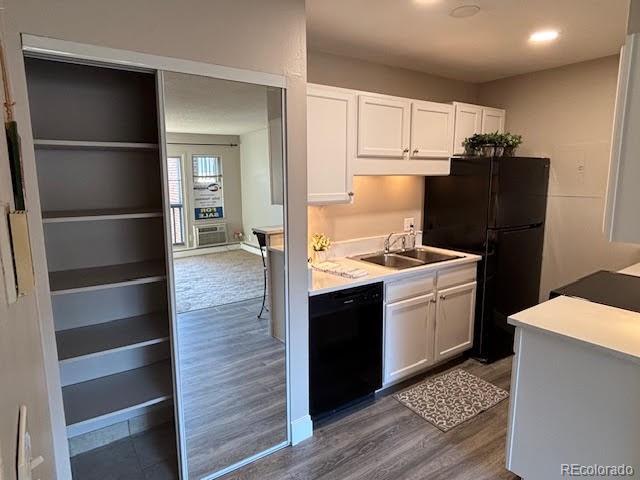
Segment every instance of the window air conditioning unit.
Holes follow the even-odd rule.
[[[220,224],[198,226],[194,226],[196,243],[196,247],[206,247],[227,244],[227,231],[225,223],[218,223]]]

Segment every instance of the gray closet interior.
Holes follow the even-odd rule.
[[[166,250],[158,128],[155,73],[29,57],[25,61],[51,294],[67,430],[72,453],[103,445],[121,435],[136,433],[160,423],[173,421],[170,334],[166,279]],[[110,428],[109,434],[95,434]]]

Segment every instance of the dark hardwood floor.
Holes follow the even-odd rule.
[[[505,467],[505,452],[508,400],[444,433],[402,405],[389,394],[367,406],[325,423],[315,430],[312,438],[294,447],[284,449],[223,477],[224,480],[366,480],[480,480],[517,479]],[[489,365],[484,365],[471,359],[449,368],[462,368],[505,389],[510,388],[511,357]]]
[[[183,406],[184,410],[189,480],[197,480],[278,444],[286,440],[286,407],[285,352],[284,344],[269,335],[268,316],[260,320],[256,318],[261,302],[259,298],[185,313],[178,315],[179,341]]]

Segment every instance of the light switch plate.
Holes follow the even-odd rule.
[[[404,231],[410,231],[411,227],[414,226],[415,228],[415,224],[414,217],[407,217],[409,218],[404,218]]]

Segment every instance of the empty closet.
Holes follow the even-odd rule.
[[[50,288],[67,431],[72,454],[100,446],[129,434],[137,433],[163,422],[173,422],[173,387],[170,341],[170,319],[166,280],[167,270],[166,234],[163,202],[155,72],[130,70],[46,58],[26,57],[25,62]]]

